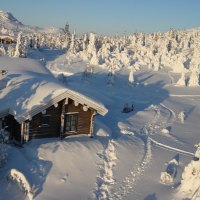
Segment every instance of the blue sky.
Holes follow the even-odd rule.
[[[36,25],[43,27],[49,26],[64,27],[67,20],[69,22],[71,31],[75,29],[77,33],[81,34],[87,32],[94,32],[100,34],[117,34],[132,33],[136,31],[150,32],[157,31],[167,31],[170,27],[179,29],[190,28],[200,26],[200,0],[1,0],[1,9],[5,11],[9,11],[20,21],[25,24]]]

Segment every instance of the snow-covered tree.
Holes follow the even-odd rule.
[[[13,45],[9,45],[8,48],[7,53],[9,57],[13,57],[15,53],[15,47]]]
[[[178,117],[183,125],[184,122],[185,120],[185,115],[184,111],[181,111],[178,115]]]
[[[182,71],[180,79],[177,81],[176,85],[179,86],[186,86],[186,84],[185,75]]]
[[[188,84],[187,86],[192,87],[199,86],[199,75],[196,70],[192,70],[191,75],[189,79]]]
[[[185,168],[182,174],[182,178],[181,183],[178,189],[178,195],[177,193],[178,199],[190,199],[199,200],[200,198],[200,158],[199,160],[200,154],[200,142],[197,146],[196,144],[197,149],[195,153],[196,160],[192,160]]]
[[[6,51],[2,43],[0,46],[0,55],[6,55]]]
[[[76,53],[75,39],[76,39],[75,33],[74,32],[71,36],[71,39],[70,46],[67,52],[68,55],[75,55]]]
[[[22,54],[22,44],[23,46],[22,41],[22,32],[19,32],[18,34],[16,48],[15,47],[15,52],[14,57],[20,57]]]
[[[85,69],[83,73],[83,80],[89,80],[87,79],[91,78],[92,75],[94,71],[94,69],[93,65],[91,65],[88,63],[87,62]]]
[[[132,65],[130,70],[129,77],[129,83],[132,84],[134,83],[134,69]]]
[[[85,52],[87,48],[88,42],[87,34],[84,34],[82,42],[82,48],[84,52]]]

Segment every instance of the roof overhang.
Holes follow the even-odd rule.
[[[0,112],[0,117],[4,117],[8,115],[9,114],[13,115],[18,122],[21,123],[24,121],[31,119],[32,117],[41,112],[45,110],[51,106],[65,99],[71,99],[77,103],[87,107],[94,110],[99,114],[103,116],[109,111],[101,104],[77,92],[73,91],[69,89],[66,89],[66,91],[52,99],[50,101],[43,105],[39,105],[35,107],[31,110],[27,112],[26,112],[19,116],[14,113],[10,112],[9,109],[3,110],[5,111]]]

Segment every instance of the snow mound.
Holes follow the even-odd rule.
[[[29,200],[32,200],[33,198],[33,194],[29,183],[26,178],[22,173],[15,169],[11,169],[7,176],[8,180],[13,182],[13,183],[17,184],[21,191],[27,196]]]
[[[174,179],[176,178],[177,172],[177,168],[179,164],[178,159],[179,161],[179,158],[178,153],[176,157],[178,158],[175,158],[168,162],[166,169],[166,171],[165,172],[161,172],[160,178],[160,182],[163,184],[169,185],[174,183]]]
[[[200,200],[200,158],[200,142],[197,146],[196,144],[197,150],[195,154],[195,160],[193,160],[186,166],[182,175],[181,185],[180,186],[178,192],[178,198],[179,196],[182,200],[183,199]]]
[[[200,161],[190,161],[192,162],[187,165],[189,166],[186,166],[184,171],[182,175],[182,179],[180,189],[179,187],[179,192],[178,192],[180,196],[182,196],[186,198],[197,200],[197,199],[200,200]]]
[[[166,172],[161,172],[160,181],[162,184],[172,184],[173,183],[173,179],[171,175]]]

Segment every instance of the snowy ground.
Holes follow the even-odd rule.
[[[107,70],[95,66],[93,75],[87,79],[83,79],[83,72],[86,64],[79,60],[75,60],[71,62],[67,62],[64,55],[59,56],[62,52],[56,52],[44,51],[37,53],[33,52],[31,56],[38,59],[45,58],[49,70],[56,76],[61,73],[67,76],[66,80],[66,85],[70,88],[77,90],[103,103],[110,110],[105,117],[97,116],[95,122],[95,137],[92,139],[84,136],[67,138],[61,141],[58,139],[49,139],[33,140],[22,148],[9,147],[9,159],[7,165],[0,169],[0,199],[15,200],[21,200],[26,199],[16,186],[7,182],[5,177],[10,168],[16,168],[24,174],[32,187],[34,192],[34,199],[39,200],[60,200],[67,199],[72,200],[83,199],[99,199],[148,200],[167,200],[176,199],[174,196],[181,179],[181,175],[185,166],[192,160],[195,149],[193,146],[199,142],[199,134],[200,126],[199,122],[200,112],[200,92],[199,87],[194,88],[178,87],[174,86],[178,75],[164,70],[154,72],[144,68],[135,73],[135,82],[137,83],[134,87],[128,83],[129,70],[125,69],[117,72],[115,78],[115,82],[113,86],[107,85]],[[160,182],[161,173],[173,168],[173,182],[166,184]],[[129,113],[123,113],[121,112],[125,103],[134,104],[134,111]],[[184,119],[180,117],[181,111],[185,115]]]

